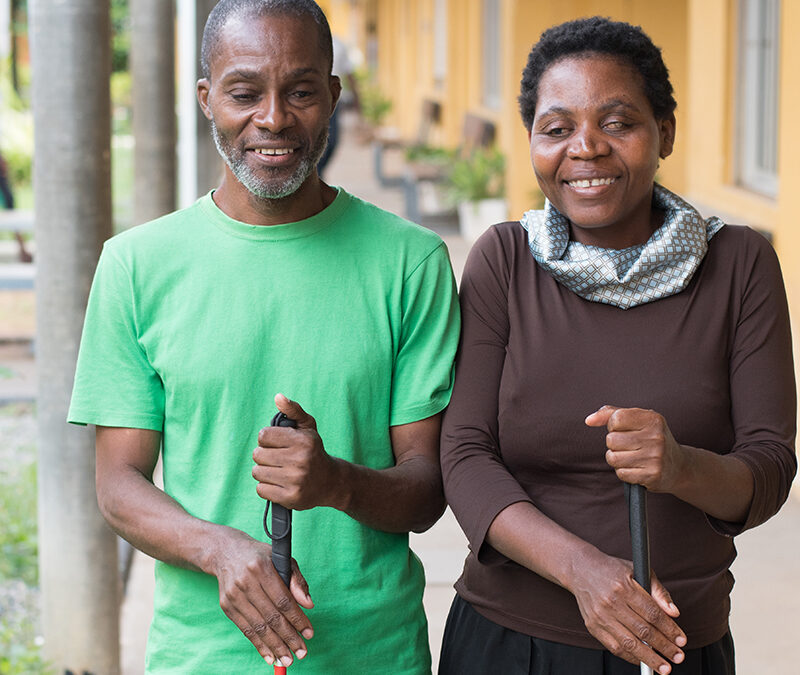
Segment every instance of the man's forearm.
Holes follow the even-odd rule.
[[[389,532],[423,532],[435,523],[444,511],[445,504],[439,468],[426,457],[417,456],[388,469],[376,470],[337,459],[333,460],[336,467],[334,501],[331,505],[370,527]]]
[[[208,522],[190,515],[173,499],[157,487],[136,469],[131,467],[115,477],[112,485],[98,488],[98,503],[103,514],[112,529],[138,549],[152,557],[175,566],[213,574],[217,554],[231,539],[248,536],[243,533],[228,527]]]

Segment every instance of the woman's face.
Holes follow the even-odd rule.
[[[640,74],[624,61],[612,56],[588,54],[563,59],[550,66],[540,79],[534,121],[529,135],[532,164],[541,189],[550,202],[572,222],[572,238],[587,244],[611,248],[622,248],[646,242],[656,225],[651,207],[653,182],[659,159],[671,154],[675,131],[674,116],[657,121],[643,89]]]

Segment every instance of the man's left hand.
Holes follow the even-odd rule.
[[[317,431],[316,420],[297,403],[280,394],[275,396],[275,403],[279,410],[296,423],[296,428],[275,426],[263,427],[259,433],[258,446],[253,452],[253,458],[256,464],[252,471],[253,477],[258,481],[257,492],[263,498],[295,510],[304,510],[319,506],[337,506],[335,496],[336,477],[338,462],[325,451],[322,440]]]

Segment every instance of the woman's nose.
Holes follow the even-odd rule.
[[[602,131],[594,127],[588,125],[579,127],[571,136],[568,151],[570,157],[576,159],[592,159],[599,156],[606,156],[610,151],[610,146]]]

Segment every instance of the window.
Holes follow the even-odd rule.
[[[780,0],[739,0],[739,55],[737,89],[737,182],[745,187],[772,197],[777,196],[779,75],[779,52]]]
[[[482,47],[482,93],[483,103],[487,108],[498,109],[501,105],[501,43],[500,0],[483,0]]]

